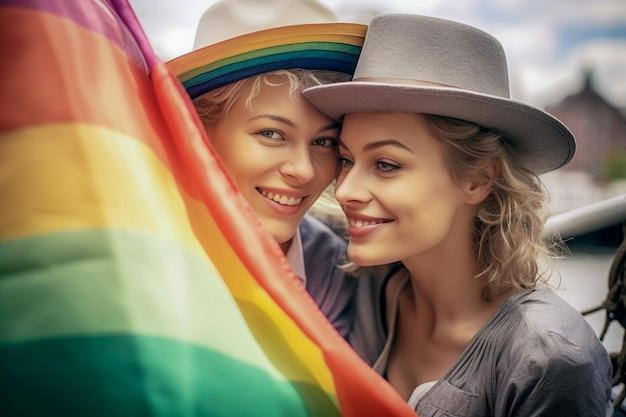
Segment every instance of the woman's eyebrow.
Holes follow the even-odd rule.
[[[382,147],[389,146],[397,147],[410,152],[413,153],[413,151],[405,145],[399,141],[394,139],[389,139],[385,140],[382,140],[368,143],[363,146],[363,152],[369,152],[375,150]]]
[[[291,120],[287,118],[280,116],[272,114],[263,114],[252,117],[246,121],[252,121],[264,118],[272,120],[284,124],[293,128],[297,128],[297,124]],[[319,131],[320,133],[327,130],[338,129],[342,128],[340,124],[336,122],[330,122],[327,126],[323,126]]]
[[[248,119],[248,121],[252,121],[263,118],[270,119],[275,121],[295,128],[296,124],[291,120],[281,116],[270,114],[261,114]]]
[[[410,151],[410,149],[406,146],[400,142],[394,139],[387,139],[389,140],[385,140],[367,143],[363,148],[364,151],[367,152],[386,146],[392,146],[399,147],[405,150]]]
[[[399,141],[394,139],[387,139],[389,140],[384,140],[373,142],[368,143],[363,146],[363,152],[369,152],[382,147],[389,146],[394,146],[412,153],[415,153],[411,149]],[[341,138],[338,138],[339,147],[349,150],[349,148]]]
[[[341,125],[339,123],[335,122],[332,122],[326,126],[323,127],[318,131],[321,132],[328,130],[332,130],[336,129],[339,130],[341,129]]]

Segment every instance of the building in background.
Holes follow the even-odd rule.
[[[545,110],[565,123],[576,137],[577,145],[576,155],[566,167],[544,175],[544,180],[551,193],[550,214],[558,214],[626,193],[626,118],[624,109],[619,109],[601,96],[593,87],[593,73],[589,70],[584,75],[584,81],[582,89],[576,93],[566,97],[558,103]],[[614,225],[602,230],[598,230],[586,236],[581,236],[576,239],[586,244],[605,246],[613,246],[620,243],[623,237],[622,225]]]
[[[623,111],[613,106],[593,89],[592,71],[588,70],[584,75],[585,79],[582,90],[565,98],[561,102],[545,110],[565,123],[570,129],[577,139],[577,154],[564,170],[573,171],[581,171],[589,174],[594,181],[602,182],[626,178],[626,118]]]

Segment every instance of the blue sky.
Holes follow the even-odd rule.
[[[456,20],[476,26],[492,34],[502,42],[506,51],[511,75],[511,89],[513,97],[542,107],[553,104],[578,91],[582,82],[584,69],[591,68],[594,74],[594,86],[609,102],[626,109],[626,0],[458,0],[452,1],[430,0],[325,0],[327,4],[336,10],[340,20],[367,23],[373,14],[388,13],[415,13]],[[129,0],[154,48],[164,61],[191,50],[197,23],[201,14],[215,0]]]

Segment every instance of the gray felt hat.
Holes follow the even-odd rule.
[[[520,152],[523,166],[538,174],[556,169],[568,163],[574,155],[576,146],[574,137],[564,124],[539,108],[510,99],[508,73],[505,53],[498,40],[481,30],[458,22],[419,15],[388,14],[377,16],[371,21],[352,81],[312,87],[304,91],[304,96],[329,117],[338,120],[347,113],[385,111],[426,113],[462,119],[503,133],[506,141]]]

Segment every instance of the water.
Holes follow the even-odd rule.
[[[608,291],[608,275],[615,253],[614,249],[594,252],[575,252],[572,256],[556,261],[556,267],[560,273],[561,279],[561,288],[556,292],[567,301],[579,311],[589,309],[597,306],[606,298]],[[617,352],[621,351],[624,329],[617,321],[613,321],[604,338],[603,343],[609,352]],[[606,313],[604,309],[600,311],[584,316],[599,336],[605,320]]]
[[[567,301],[579,311],[583,311],[597,306],[606,298],[608,291],[608,274],[615,255],[615,250],[606,250],[597,252],[578,252],[567,258],[557,261],[556,265],[561,277],[561,288],[556,292]],[[610,353],[621,351],[624,333],[624,329],[618,321],[613,321],[609,326],[608,330],[603,339],[603,344]],[[604,325],[606,314],[605,309],[600,311],[584,316],[599,337]],[[625,417],[626,403],[625,401],[613,416]],[[624,387],[621,383],[613,388],[613,395],[617,396]]]

